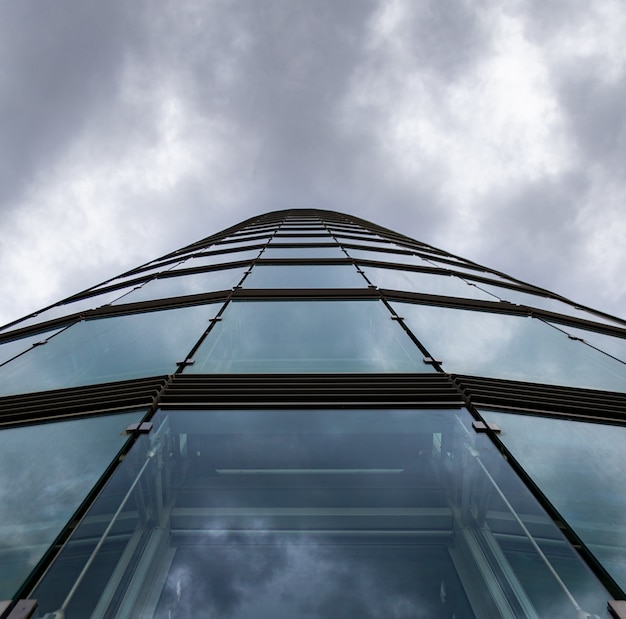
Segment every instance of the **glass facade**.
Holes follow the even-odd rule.
[[[37,616],[41,619],[217,617],[239,619],[311,617],[434,618],[610,618],[607,604],[626,600],[626,494],[621,487],[626,401],[626,323],[536,291],[530,286],[361,219],[330,211],[298,209],[263,214],[153,261],[0,330],[0,619]]]
[[[139,421],[146,411],[136,411],[109,415],[4,429],[0,433],[0,596],[6,599],[13,595],[65,526],[73,514],[112,462],[128,437],[124,436],[124,430],[130,423]]]

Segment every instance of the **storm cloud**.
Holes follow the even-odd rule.
[[[621,1],[543,2],[364,0],[293,2],[284,0],[89,2],[67,0],[46,4],[28,0],[1,6],[0,23],[0,323],[4,323],[248,217],[268,210],[303,207],[328,208],[354,214],[612,313],[626,315],[625,247],[626,73],[626,7]]]

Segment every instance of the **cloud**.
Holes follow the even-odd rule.
[[[619,239],[623,216],[619,209],[626,187],[623,170],[626,115],[622,106],[626,61],[622,40],[626,11],[619,1],[551,3],[448,0],[415,4],[406,0],[301,3],[297,8],[288,2],[169,2],[91,5],[68,0],[49,8],[27,1],[3,8],[0,23],[2,150],[0,169],[0,257],[6,276],[0,286],[0,296],[13,301],[0,307],[3,322],[260,212],[293,207],[321,207],[349,212],[498,268],[513,265],[516,277],[531,279],[543,271],[542,284],[592,303],[596,299],[617,312],[623,293],[601,272],[619,272],[626,260]]]

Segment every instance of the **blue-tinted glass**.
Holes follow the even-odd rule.
[[[232,240],[214,244],[206,248],[211,251],[220,251],[237,249],[243,251],[249,250],[253,246],[265,245],[269,239],[269,235],[261,238],[249,239],[244,239],[240,241],[232,241]],[[256,252],[256,249],[251,250]]]
[[[135,289],[130,287],[104,292],[84,299],[61,305],[57,305],[41,312],[35,316],[25,319],[14,325],[10,328],[22,328],[27,326],[41,323],[50,320],[101,307],[110,303]],[[10,329],[3,329],[7,331]]]
[[[428,267],[429,265],[418,256],[407,254],[403,254],[388,252],[386,252],[382,246],[379,250],[364,250],[349,248],[346,249],[350,257],[357,259],[371,260],[403,265],[407,264],[419,266]]]
[[[367,282],[357,271],[353,265],[300,265],[296,266],[288,265],[282,266],[274,265],[268,266],[256,265],[244,282],[243,286],[247,288],[344,288],[367,287]]]
[[[178,266],[173,270],[195,268],[241,261],[246,260],[252,261],[259,256],[261,249],[252,250],[229,252],[196,257],[188,259]]]
[[[432,355],[441,360],[447,372],[543,383],[619,391],[626,391],[626,369],[623,364],[579,342],[571,340],[564,334],[538,320],[527,317],[394,302],[395,311],[406,318],[407,325]]]
[[[304,372],[423,372],[431,369],[423,363],[423,356],[380,301],[241,301],[231,303],[195,354],[195,364],[186,370],[191,373]]]
[[[47,344],[33,348],[0,368],[0,395],[5,395],[46,390],[117,381],[133,378],[171,374],[176,370],[176,362],[184,359],[203,333],[220,305],[212,304],[161,311],[103,318],[85,321],[73,325],[49,340]]]
[[[173,277],[165,277],[150,281],[121,299],[116,303],[131,303],[156,299],[198,294],[222,290],[229,290],[235,286],[241,281],[245,269],[241,268],[234,269],[224,269],[190,275]]]
[[[327,233],[323,234],[315,232],[315,236],[296,236],[285,234],[279,234],[273,237],[269,245],[270,247],[278,243],[327,243],[334,242],[334,239]]]
[[[337,240],[343,245],[359,245],[367,247],[371,247],[374,249],[383,249],[387,248],[400,249],[405,249],[394,244],[387,240],[363,237],[356,239],[354,235],[348,236],[337,235]]]
[[[65,617],[228,617],[233,619],[313,617],[417,617],[451,619],[530,617],[570,618],[605,613],[607,594],[490,442],[467,427],[472,420],[465,410],[349,410],[177,411],[155,417],[155,431],[137,443],[31,597],[39,600],[41,612],[63,611]],[[92,567],[81,573],[88,560]]]
[[[587,344],[604,352],[605,353],[614,357],[625,363],[626,363],[626,339],[618,337],[600,333],[593,331],[576,328],[568,325],[554,324],[555,328],[561,330],[574,337],[580,338]]]
[[[261,258],[337,258],[345,258],[345,255],[338,246],[332,247],[298,247],[294,248],[282,247],[274,247],[268,246],[261,256]]]
[[[114,285],[123,284],[130,280],[145,279],[155,275],[161,272],[168,271],[177,266],[184,264],[184,259],[181,258],[172,262],[168,262],[164,264],[159,264],[133,273],[126,276],[117,277],[98,286],[94,287],[94,290],[105,288]]]
[[[129,424],[140,420],[145,412],[136,411],[125,413],[0,430],[0,599],[10,599],[67,523],[122,447],[127,438],[123,432]]]
[[[486,420],[497,424],[502,430],[498,437],[585,544],[622,588],[626,590],[626,497],[624,493],[624,472],[626,468],[626,428],[599,424],[529,416],[493,411],[481,411]]]
[[[508,283],[516,283],[511,280],[488,271],[484,271],[477,268],[472,268],[459,262],[452,264],[434,259],[435,258],[428,257],[426,259],[429,264],[438,268],[444,268],[458,273],[462,276],[466,275],[470,281],[473,281],[473,277],[480,277],[492,280],[496,286],[500,281]],[[477,285],[482,285],[481,282],[477,282]]]
[[[0,344],[0,365],[31,348],[35,344],[37,344],[46,340],[59,331],[59,329],[43,332],[14,340],[8,341]]]
[[[582,318],[586,320],[613,324],[615,322],[599,316],[590,312],[578,309],[567,303],[554,299],[507,288],[489,285],[490,284],[477,283],[478,286],[503,300],[520,305],[525,305],[554,312]]]
[[[469,284],[460,278],[452,276],[391,269],[378,268],[364,265],[361,268],[372,283],[380,288],[411,291],[420,293],[495,301],[494,297]]]

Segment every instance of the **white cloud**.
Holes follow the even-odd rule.
[[[373,22],[369,51],[353,82],[351,92],[344,106],[344,122],[356,132],[362,130],[362,116],[371,115],[377,119],[370,127],[384,149],[389,167],[418,184],[424,171],[437,170],[440,175],[439,189],[441,200],[449,205],[458,229],[457,235],[450,229],[449,244],[462,252],[467,232],[480,220],[476,215],[487,195],[506,187],[561,173],[571,166],[571,150],[556,96],[540,48],[525,38],[522,18],[496,9],[480,15],[481,23],[490,39],[490,52],[469,65],[456,79],[451,80],[424,69],[412,47],[410,23],[421,16],[414,15],[412,3],[398,1],[387,6]],[[362,112],[356,115],[351,111],[355,108]]]
[[[4,240],[4,268],[9,275],[0,283],[0,296],[20,300],[8,307],[4,305],[0,320],[1,324],[67,295],[64,290],[75,292],[108,277],[176,248],[170,236],[174,227],[181,226],[189,232],[188,242],[195,240],[198,233],[190,229],[190,221],[180,217],[182,205],[177,205],[186,183],[197,182],[210,197],[213,210],[227,209],[243,189],[236,181],[236,169],[231,143],[236,142],[240,153],[247,143],[228,123],[202,116],[167,83],[161,83],[157,93],[138,90],[129,78],[123,89],[124,104],[152,116],[146,134],[122,134],[117,126],[113,135],[107,135],[105,127],[92,127],[78,138],[68,153],[33,186],[13,212],[9,226],[14,231],[12,237]],[[205,204],[185,204],[186,215],[204,210],[206,221],[200,234],[214,230]]]

